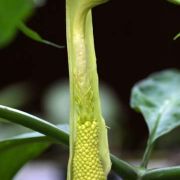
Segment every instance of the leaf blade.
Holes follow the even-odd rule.
[[[35,142],[37,143],[21,143],[17,145],[15,144],[8,147],[10,148],[6,148],[5,144],[2,148],[2,144],[0,142],[0,177],[4,180],[12,180],[12,179],[19,169],[28,161],[36,157],[46,149],[49,145],[49,143],[41,143]],[[18,153],[18,157],[17,155]]]
[[[148,127],[150,135],[152,138],[152,143],[157,139],[163,135],[168,133],[180,125],[180,111],[179,113],[180,103],[179,93],[180,87],[180,72],[177,70],[166,70],[159,73],[152,74],[146,79],[137,83],[134,87],[132,91],[131,98],[131,107],[135,109],[136,111],[141,112],[144,117]]]
[[[167,0],[168,2],[178,5],[180,5],[180,0]]]
[[[1,48],[7,45],[14,37],[17,31],[17,27],[16,27],[19,21],[24,20],[28,17],[29,17],[33,10],[34,6],[33,2],[30,0],[15,0],[17,1],[11,0],[0,0],[0,27],[1,25],[0,32],[0,46]]]
[[[59,48],[64,48],[64,46],[61,46],[52,42],[48,41],[44,39],[35,31],[31,29],[22,22],[21,21],[18,25],[19,30],[23,33],[28,37],[33,40],[41,43],[55,47],[61,49]]]
[[[12,180],[14,176],[24,164],[28,162],[28,161],[37,157],[53,143],[59,143],[58,141],[54,140],[51,138],[37,132],[31,132],[33,133],[28,133],[20,134],[20,135],[9,138],[4,138],[0,140],[0,177],[4,180]],[[67,129],[67,127],[63,125],[59,125],[58,128],[63,132],[67,132],[66,127]],[[68,141],[67,144],[65,145],[68,145]]]
[[[24,137],[24,138],[13,137],[10,139],[5,139],[0,141],[0,177],[5,180],[11,180],[14,176],[25,163],[30,160],[36,157],[46,149],[50,144],[51,143],[43,141],[42,142],[41,137],[38,137],[33,139],[29,138],[30,139]],[[18,157],[17,155],[18,153]]]

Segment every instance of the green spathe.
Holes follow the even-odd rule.
[[[91,164],[95,164],[91,170],[93,170],[94,174],[91,179],[101,180],[106,179],[111,166],[107,137],[107,129],[104,120],[101,115],[101,111],[99,95],[98,84],[98,78],[96,66],[96,60],[94,48],[94,41],[93,36],[92,21],[91,8],[107,1],[96,0],[98,1],[88,0],[87,1],[81,0],[66,0],[66,14],[67,36],[68,53],[69,67],[71,99],[70,136],[70,154],[68,170],[68,180],[72,180],[81,179],[86,180],[88,177],[88,173],[90,169],[90,165],[85,165],[84,169],[78,170],[80,166],[82,166],[86,158],[93,160],[88,162]],[[93,138],[86,144],[83,138],[87,136],[90,132]],[[90,152],[95,153],[93,158],[89,158]],[[81,159],[79,154],[81,153]]]

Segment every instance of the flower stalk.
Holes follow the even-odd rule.
[[[66,0],[66,14],[68,57],[69,68],[71,101],[70,124],[70,155],[68,169],[68,180],[86,180],[90,179],[99,180],[105,180],[110,169],[111,164],[110,160],[107,136],[107,131],[104,120],[102,117],[101,112],[98,83],[98,78],[96,64],[96,59],[94,45],[91,9],[97,5],[106,2],[103,0]]]

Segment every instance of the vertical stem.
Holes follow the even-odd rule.
[[[150,138],[147,143],[147,144],[143,157],[142,162],[140,167],[143,168],[145,168],[146,170],[150,157],[150,156],[154,147],[154,143],[151,142],[151,138]]]

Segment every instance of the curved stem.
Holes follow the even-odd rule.
[[[113,155],[111,155],[112,167],[112,169],[124,179],[131,180],[137,180],[138,178],[138,170],[134,167],[127,163],[121,160],[115,156]]]
[[[0,106],[0,117],[5,119],[11,122],[22,125],[28,128],[32,129],[48,136],[52,138],[62,142],[63,144],[67,144],[68,140],[68,137],[66,133],[62,131],[61,131],[54,125],[37,117],[21,111],[8,107],[1,105]]]
[[[142,180],[176,180],[180,179],[180,166],[175,166],[177,167],[171,167],[158,169],[148,170],[144,175],[142,178]]]

